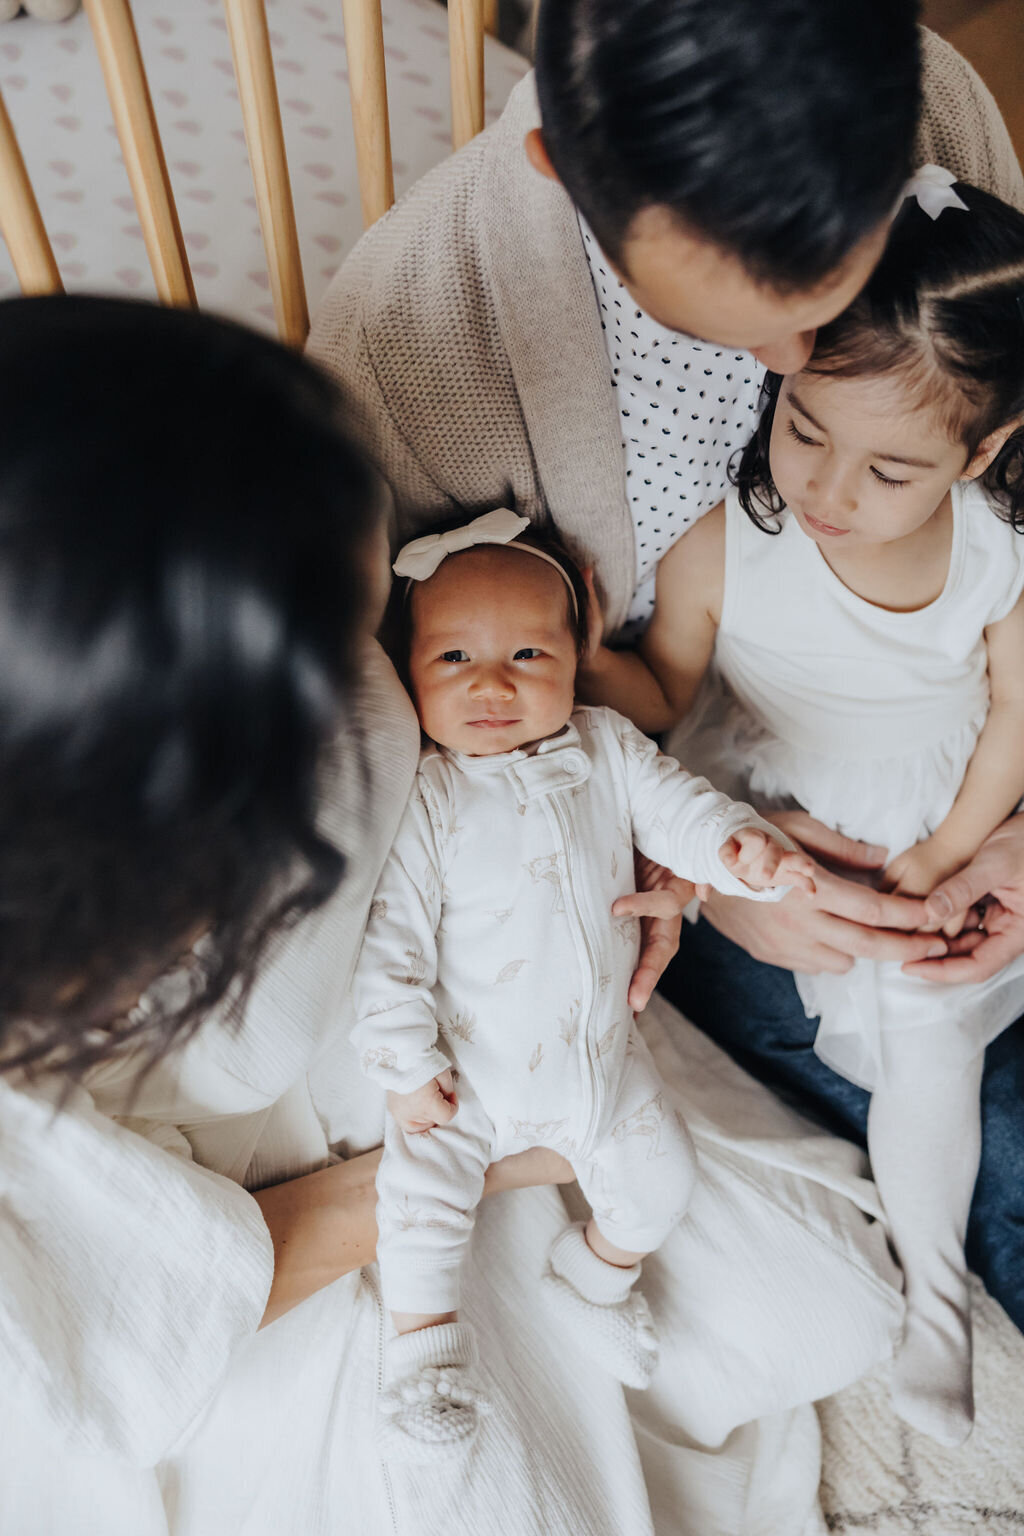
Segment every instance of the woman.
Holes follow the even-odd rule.
[[[371,1441],[384,1331],[372,1259],[372,1181],[384,1107],[350,1059],[348,985],[374,885],[411,783],[419,739],[410,705],[371,637],[385,593],[380,486],[343,430],[343,403],[313,367],[265,340],[210,318],[104,300],[56,298],[0,306],[0,625],[0,1379],[0,1529],[119,1536],[423,1531],[608,1536],[700,1529],[702,1536],[816,1530],[817,1427],[807,1401],[839,1387],[886,1352],[900,1309],[882,1237],[836,1189],[872,1206],[852,1153],[809,1178],[814,1136],[696,1037],[684,1068],[654,1016],[647,1036],[696,1133],[704,1178],[691,1215],[652,1268],[648,1286],[666,1335],[665,1364],[632,1423],[620,1388],[561,1340],[538,1301],[543,1255],[565,1216],[553,1189],[521,1191],[488,1203],[474,1240],[465,1307],[483,1343],[482,1370],[500,1404],[469,1461],[442,1474],[382,1464]],[[492,1170],[493,1186],[545,1182],[566,1172],[545,1159]]]

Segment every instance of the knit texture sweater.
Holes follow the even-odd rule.
[[[610,633],[623,626],[635,586],[635,544],[627,501],[619,419],[593,289],[573,205],[562,188],[533,171],[523,151],[524,135],[540,122],[532,73],[515,88],[500,120],[419,182],[388,215],[367,232],[338,272],[313,323],[309,349],[341,383],[360,416],[366,445],[394,491],[400,539],[440,518],[507,504],[535,521],[552,520],[580,558],[597,566]],[[1024,209],[1024,181],[995,102],[975,71],[951,46],[925,30],[923,107],[916,147],[917,164],[934,162]]]

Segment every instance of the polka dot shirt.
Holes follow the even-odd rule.
[[[609,266],[586,222],[580,217],[580,228],[598,305],[620,414],[628,504],[636,533],[637,583],[622,639],[634,639],[647,627],[654,607],[657,562],[690,525],[721,501],[727,488],[727,463],[753,434],[764,368],[749,355],[668,331],[638,308]]]

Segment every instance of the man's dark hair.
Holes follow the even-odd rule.
[[[783,294],[814,286],[837,269],[857,242],[885,216],[909,170],[920,95],[920,48],[914,0],[542,0],[537,27],[536,75],[545,145],[556,172],[610,258],[623,266],[623,246],[635,216],[647,206],[666,206],[687,226],[740,259],[751,276]]]

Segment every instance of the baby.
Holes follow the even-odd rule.
[[[594,1215],[563,1232],[552,1247],[546,1290],[568,1333],[627,1385],[645,1387],[657,1362],[656,1338],[646,1303],[634,1290],[642,1258],[660,1245],[686,1210],[696,1174],[693,1148],[638,1032],[626,1000],[637,953],[637,923],[612,920],[612,902],[634,889],[633,848],[699,884],[768,900],[792,884],[810,888],[810,863],[752,811],[690,776],[617,713],[601,708],[574,709],[574,676],[587,639],[587,593],[581,574],[557,544],[529,532],[529,521],[501,508],[459,529],[415,540],[402,551],[394,570],[405,578],[408,678],[426,738],[417,781],[374,900],[355,984],[357,1045],[366,1074],[387,1089],[390,1113],[378,1183],[381,1286],[398,1335],[389,1345],[381,1430],[386,1455],[423,1460],[467,1444],[487,1406],[474,1378],[475,1346],[470,1326],[457,1320],[460,1269],[489,1163],[535,1145],[553,1148],[571,1162]]]

